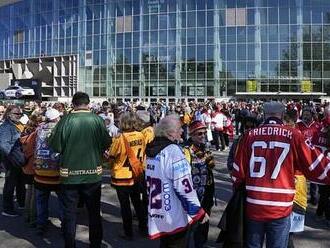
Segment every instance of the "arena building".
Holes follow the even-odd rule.
[[[32,79],[40,81],[44,98],[55,98],[70,97],[76,90],[82,90],[94,97],[108,97],[112,99],[146,99],[150,101],[164,100],[173,101],[178,98],[204,100],[210,98],[251,97],[284,97],[297,98],[304,97],[317,98],[330,94],[330,0],[324,0],[26,0],[16,1],[0,1],[0,84],[12,84],[22,79]]]

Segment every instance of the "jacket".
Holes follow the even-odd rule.
[[[66,184],[78,184],[95,183],[101,181],[102,171],[102,157],[103,153],[108,146],[111,140],[102,118],[94,114],[87,110],[78,110],[66,115],[59,121],[53,130],[48,142],[51,148],[56,152],[61,153],[60,170],[61,183]]]
[[[148,225],[149,237],[153,239],[181,232],[188,228],[189,224],[194,223],[205,215],[205,211],[201,206],[196,192],[193,188],[190,165],[186,159],[183,152],[179,146],[164,138],[156,137],[152,143],[147,146],[147,158],[146,179],[149,203],[148,208]]]
[[[244,213],[246,193],[243,185],[235,190],[233,195],[229,201],[225,209],[218,225],[221,231],[217,239],[217,243],[223,243],[223,248],[243,248],[244,244],[244,233],[245,213]]]
[[[313,181],[323,184],[330,184],[330,180],[327,167],[329,160],[326,156],[308,142],[299,130],[283,125],[281,120],[274,118],[270,118],[262,125],[246,133],[240,141],[238,145],[232,174],[235,186],[241,183],[245,184],[247,192],[246,205],[247,218],[257,221],[271,221],[289,216],[292,211],[293,201],[295,193],[295,182],[294,178],[296,169],[300,171],[308,178]]]
[[[18,139],[20,138],[20,133],[18,129],[15,124],[11,121],[6,119],[0,127],[0,151],[3,156],[8,156],[12,148],[17,140]]]
[[[119,186],[129,186],[134,185],[135,181],[134,182],[131,166],[128,158],[124,141],[123,137],[124,135],[135,155],[140,161],[143,161],[145,154],[145,138],[142,133],[137,131],[131,132],[126,132],[115,138],[114,138],[109,150],[109,154],[111,175],[111,184]]]

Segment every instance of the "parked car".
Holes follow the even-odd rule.
[[[0,91],[0,99],[13,98],[20,98],[26,96],[34,96],[35,94],[34,89],[28,87],[20,86],[9,86],[7,89]]]

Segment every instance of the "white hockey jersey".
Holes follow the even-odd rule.
[[[196,192],[193,188],[190,165],[186,159],[183,152],[180,147],[174,144],[171,144],[163,149],[154,157],[147,157],[146,179],[149,202],[148,207],[148,219],[149,237],[153,239],[183,231],[187,226],[203,217],[205,213],[201,207]]]

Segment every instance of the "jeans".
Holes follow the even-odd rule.
[[[261,222],[247,219],[246,224],[246,243],[245,248],[262,248],[265,236],[266,234],[266,248],[283,248],[287,247],[289,238],[289,234],[291,222],[290,221],[290,216],[267,222]]]
[[[224,150],[226,147],[224,135],[223,131],[219,131],[215,130],[211,133],[213,134],[213,139],[215,146],[216,150],[219,150],[220,149],[220,145],[221,143],[221,150]],[[219,142],[220,140],[220,143]]]
[[[24,207],[25,203],[25,190],[24,175],[21,168],[10,167],[6,170],[5,181],[3,191],[3,210],[6,211],[10,211],[14,210],[14,202],[13,198],[15,189],[16,187],[16,197],[18,204],[20,207]]]
[[[195,224],[197,225],[193,230],[194,247],[197,248],[203,248],[205,243],[206,243],[208,239],[209,225],[209,221],[207,221],[207,222],[203,224],[199,223]]]
[[[36,198],[37,218],[37,225],[40,226],[44,226],[47,224],[49,215],[49,197],[51,193],[52,190],[51,190],[47,188],[42,189],[37,187],[36,192]],[[63,202],[60,191],[55,191],[58,198],[58,202],[59,218],[62,223],[63,217]]]
[[[27,186],[25,200],[24,218],[26,222],[31,224],[35,224],[36,218],[36,209],[35,192],[35,188],[33,184],[27,184]]]
[[[320,197],[319,195],[318,205],[316,213],[318,216],[322,216],[325,214],[326,219],[329,220],[330,220],[330,186],[328,185],[319,185],[319,191]]]
[[[76,213],[79,196],[81,196],[83,200],[86,205],[88,211],[89,223],[89,235],[90,247],[95,248],[101,247],[102,240],[103,236],[102,219],[100,212],[101,200],[101,182],[94,183],[85,184],[67,185],[61,185],[61,192],[63,201],[64,211],[62,227],[65,244],[65,248],[71,248],[75,247],[76,223]]]
[[[123,222],[123,227],[125,235],[130,236],[134,235],[133,234],[132,223],[132,214],[131,210],[130,201],[131,200],[133,205],[136,212],[137,217],[139,221],[139,227],[141,231],[145,230],[147,226],[146,223],[146,218],[142,200],[140,198],[140,191],[139,186],[136,182],[136,184],[132,186],[115,186],[117,193],[118,199],[120,203],[122,220]]]
[[[315,201],[316,203],[318,196],[318,185],[314,183],[310,183],[310,197],[311,201]]]
[[[184,231],[166,236],[160,238],[160,248],[186,248],[187,246],[187,232],[186,230]]]

